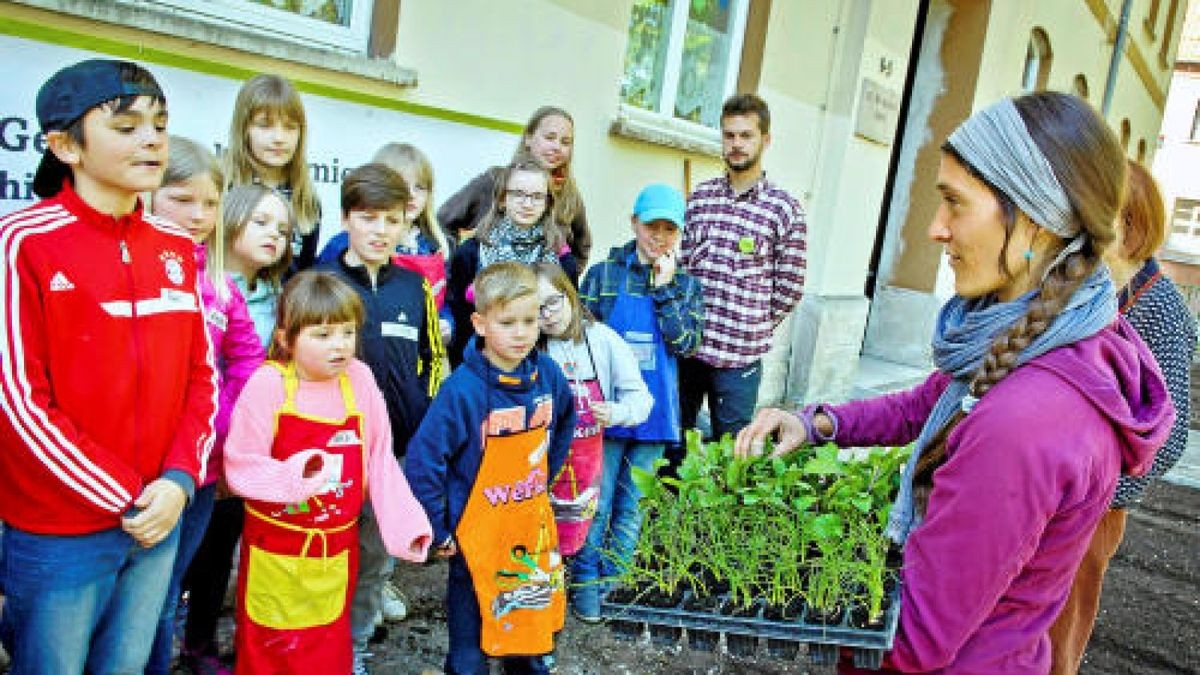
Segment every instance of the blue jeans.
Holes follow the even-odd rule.
[[[482,625],[479,606],[470,573],[462,554],[450,558],[447,591],[447,625],[449,636],[449,648],[443,669],[447,675],[486,675],[489,671],[489,660],[480,647]],[[499,658],[502,672],[511,675],[543,675],[549,672],[541,656],[515,656]]]
[[[145,671],[146,675],[167,675],[170,671],[175,633],[175,620],[184,576],[204,536],[213,511],[216,491],[216,483],[197,489],[191,502],[183,512],[179,522],[179,544],[157,630],[155,635],[150,658]]]
[[[762,372],[761,360],[739,368],[717,368],[695,358],[686,358],[679,361],[679,384],[682,425],[685,430],[694,428],[701,405],[707,397],[712,427],[712,438],[719,439],[726,433],[735,435],[750,422],[755,411]]]
[[[665,444],[641,442],[625,439],[605,438],[603,470],[596,514],[583,547],[577,553],[572,563],[572,573],[575,583],[589,582],[619,576],[632,557],[639,535],[642,517],[637,505],[642,496],[632,479],[633,466],[650,472],[653,463],[663,455]]]
[[[7,593],[0,632],[12,658],[12,675],[41,674],[77,675],[86,671],[91,675],[137,675],[143,672],[164,600],[178,543],[178,526],[163,542],[146,550],[119,527],[86,535],[68,536],[38,535],[7,527],[3,536],[4,556],[2,572]]]

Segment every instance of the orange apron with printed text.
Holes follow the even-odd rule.
[[[553,635],[562,628],[565,614],[564,573],[552,508],[547,493],[548,465],[548,436],[545,426],[506,435],[486,435],[479,473],[456,531],[456,538],[469,568],[481,614],[481,651],[490,656],[533,655],[549,653],[553,647]]]
[[[294,368],[275,365],[284,373],[286,399],[277,416],[271,456],[279,461],[313,447],[327,452],[325,468],[335,468],[322,492],[302,503],[288,505],[247,499],[239,569],[236,638],[236,674],[279,675],[302,672],[349,673],[352,663],[349,605],[357,572],[358,542],[358,521],[364,502],[366,465],[362,422],[348,376],[342,373],[338,381],[346,412],[342,420],[303,415],[294,408],[298,383]]]

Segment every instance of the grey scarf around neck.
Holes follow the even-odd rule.
[[[497,262],[514,261],[529,265],[541,262],[557,262],[557,256],[545,246],[543,226],[540,222],[530,228],[517,227],[506,215],[492,230],[488,236],[488,241],[480,241],[480,252],[479,269],[481,270]]]
[[[894,541],[902,545],[923,517],[915,509],[912,480],[917,462],[931,441],[957,410],[963,409],[969,412],[975,401],[969,394],[970,383],[997,337],[1012,326],[1025,314],[1038,291],[1034,290],[1010,302],[996,302],[992,296],[971,300],[955,296],[944,305],[939,314],[932,343],[934,361],[937,368],[953,378],[936,402],[920,433],[902,476],[900,490],[893,505],[886,533]],[[1100,265],[1073,294],[1067,305],[1046,330],[1033,341],[1018,357],[1019,366],[1051,350],[1092,336],[1113,322],[1117,314],[1115,287],[1105,266]]]

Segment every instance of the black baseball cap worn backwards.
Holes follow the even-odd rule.
[[[141,96],[162,97],[162,91],[152,79],[148,83],[127,82],[122,73],[141,68],[131,62],[92,58],[61,69],[47,80],[39,89],[36,100],[36,112],[42,132],[60,131],[65,130],[96,106],[111,100],[127,96]],[[33,192],[44,198],[52,197],[61,190],[63,180],[71,175],[70,169],[47,148],[34,175]]]

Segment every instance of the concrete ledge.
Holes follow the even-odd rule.
[[[609,130],[611,134],[704,155],[715,157],[721,157],[721,144],[719,132],[681,121],[677,122],[651,113],[623,108],[611,124]]]
[[[402,67],[388,59],[372,59],[360,54],[306,45],[300,42],[275,36],[268,30],[256,30],[206,21],[170,8],[109,0],[10,0],[18,4],[199,42],[380,81],[408,88],[417,84],[416,70]]]
[[[872,302],[863,351],[864,356],[869,356],[927,371],[932,367],[930,343],[939,309],[943,303],[934,294],[889,286],[878,289]]]
[[[869,305],[869,301],[864,296],[830,296],[806,295],[795,312],[791,335],[791,365],[788,376],[787,400],[797,404],[815,402],[842,402],[850,397],[854,388]]]

